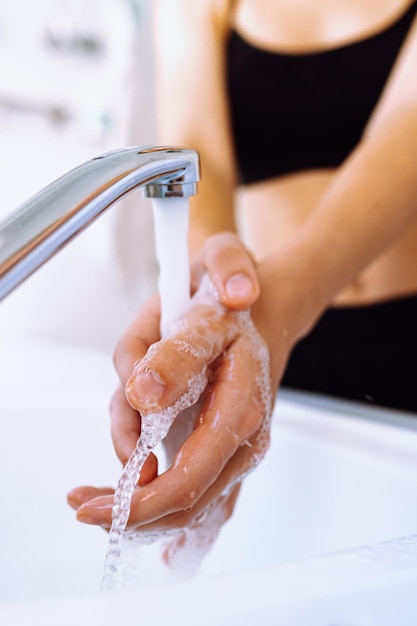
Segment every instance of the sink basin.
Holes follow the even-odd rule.
[[[145,582],[140,588],[107,595],[98,594],[108,536],[99,529],[79,524],[66,503],[66,491],[78,484],[116,485],[121,469],[112,449],[109,431],[108,402],[117,382],[109,353],[52,343],[3,339],[0,348],[0,448],[2,508],[0,542],[0,623],[5,626],[116,624],[131,621],[132,614],[151,624],[253,625],[255,619],[265,624],[336,626],[416,624],[417,542],[417,419],[412,415],[282,391],[278,397],[273,422],[271,447],[261,466],[246,480],[233,515],[203,563],[199,575],[190,580],[172,580],[168,583]]]

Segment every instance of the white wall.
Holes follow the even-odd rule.
[[[39,0],[21,0],[15,3],[11,1],[0,13],[0,190],[1,196],[0,219],[45,185],[78,164],[110,149],[155,142],[152,89],[153,82],[150,44],[148,0]],[[80,343],[110,350],[139,304],[155,288],[156,266],[153,248],[153,227],[150,203],[136,193],[115,207],[11,294],[0,304],[0,337],[14,335]],[[52,108],[68,115],[67,121],[57,121],[51,113]],[[88,42],[97,43],[98,51],[85,50]]]

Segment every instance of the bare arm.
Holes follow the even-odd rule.
[[[198,196],[192,200],[190,222],[191,239],[190,244],[192,257],[208,236],[221,231],[234,231],[234,196],[236,173],[223,85],[224,77],[223,45],[225,34],[227,1],[200,0],[196,3],[185,0],[155,0],[155,48],[157,52],[157,103],[159,127],[159,137],[162,142],[197,148],[201,156],[202,176]]]
[[[284,250],[279,251],[259,268],[263,290],[268,289],[268,299],[273,311],[283,311],[287,300],[290,313],[287,328],[289,340],[293,344],[309,330],[319,315],[329,304],[335,295],[356,276],[358,272],[396,241],[417,218],[417,81],[415,71],[417,64],[417,23],[411,33],[385,91],[366,129],[360,143],[341,167],[309,218]]]
[[[416,204],[416,178],[415,169],[417,132],[416,128],[417,90],[415,71],[417,64],[417,23],[410,34],[382,97],[365,131],[361,142],[339,170],[332,184],[302,228],[284,250],[280,250],[259,269],[268,292],[272,308],[282,310],[284,284],[278,279],[282,265],[292,267],[288,298],[295,299],[292,308],[302,308],[305,313],[293,335],[294,342],[310,328],[320,313],[355,276],[404,232],[413,220]],[[161,138],[165,141],[195,146],[202,156],[203,178],[198,196],[194,199],[191,224],[191,249],[193,255],[209,235],[226,230],[235,230],[233,197],[236,181],[236,172],[224,91],[224,70],[223,45],[227,24],[225,13],[227,0],[190,3],[186,0],[157,0],[157,30],[156,39],[159,61],[159,114]],[[175,33],[175,46],[171,34]]]

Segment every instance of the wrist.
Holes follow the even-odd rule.
[[[293,247],[259,263],[257,270],[260,287],[260,296],[257,302],[252,306],[252,317],[256,326],[269,348],[271,360],[271,373],[274,382],[278,382],[289,355],[296,343],[309,332],[325,309],[328,303],[329,294],[321,280],[316,280],[316,275],[308,261],[306,256]]]

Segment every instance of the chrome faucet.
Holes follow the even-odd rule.
[[[43,189],[0,222],[0,301],[73,238],[121,198],[137,188],[142,186],[144,195],[150,198],[187,197],[196,194],[199,177],[199,157],[194,150],[166,147],[137,147],[113,151],[99,156],[75,168]]]

